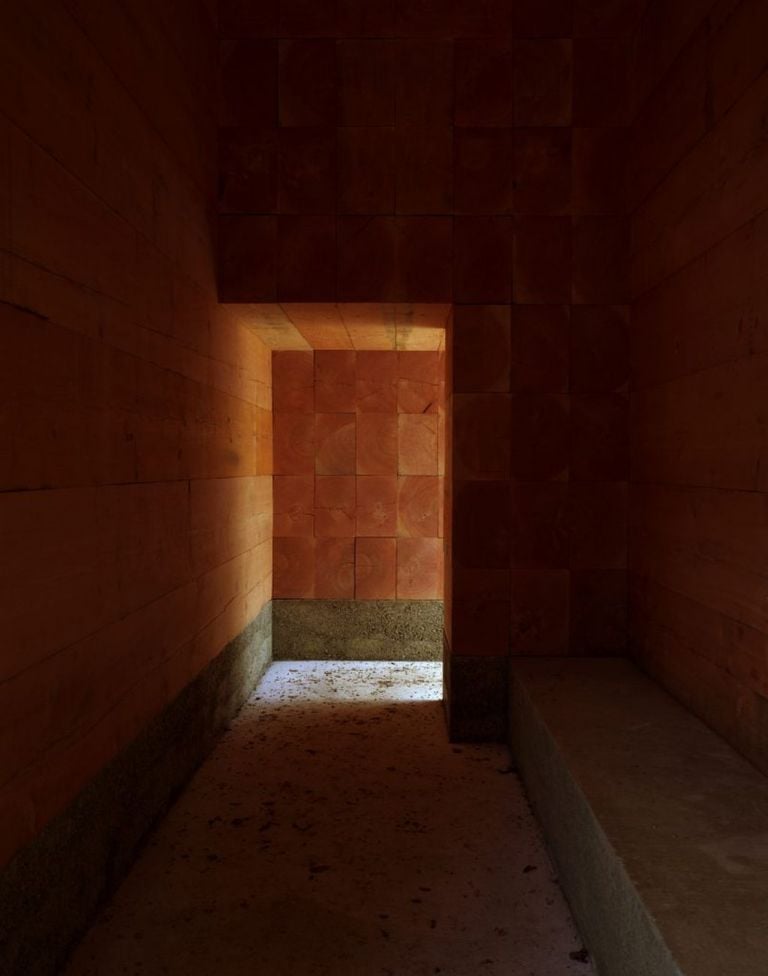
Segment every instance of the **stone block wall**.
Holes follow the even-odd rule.
[[[765,114],[768,91],[768,8],[758,0],[724,3],[690,0],[674,4],[650,2],[639,33],[635,117],[631,138],[630,197],[632,213],[632,461],[630,561],[632,654],[664,685],[763,769],[768,769],[768,665],[765,654],[768,619],[765,582],[768,569],[768,403],[765,392],[768,387],[768,155]]]
[[[441,599],[443,583],[443,487],[445,432],[444,390],[445,364],[442,352],[325,350],[274,352],[273,356],[275,541],[274,546],[274,595],[276,599],[381,600]]]

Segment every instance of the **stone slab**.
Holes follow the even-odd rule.
[[[442,655],[443,616],[444,610],[442,601],[388,601],[273,600],[274,635],[274,659],[279,660],[440,660]]]
[[[70,949],[90,923],[101,903],[114,891],[136,857],[151,828],[165,812],[253,689],[271,661],[272,631],[271,605],[267,605],[259,615],[154,721],[84,789],[66,811],[53,821],[0,872],[0,972],[5,976],[51,976],[58,972]]]
[[[717,735],[625,659],[518,659],[511,664],[511,745],[559,870],[560,880],[601,976],[766,976],[768,960],[768,780]]]

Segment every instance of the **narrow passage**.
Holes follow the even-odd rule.
[[[273,664],[245,707],[160,826],[121,889],[74,954],[66,976],[247,976],[592,976],[591,966],[580,958],[580,942],[506,749],[499,745],[452,745],[447,743],[441,711],[441,667],[435,663],[285,662]]]

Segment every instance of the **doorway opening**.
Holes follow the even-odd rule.
[[[249,306],[248,321],[272,352],[273,456],[273,650],[275,660],[442,661],[444,623],[447,423],[446,418],[446,338],[452,306],[443,304],[287,304]]]

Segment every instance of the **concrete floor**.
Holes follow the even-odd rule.
[[[283,662],[273,665],[237,719],[161,825],[128,878],[75,953],[66,976],[176,976],[546,976],[590,976],[592,965],[577,958],[581,945],[505,747],[494,745],[452,746],[445,741],[439,663]]]

